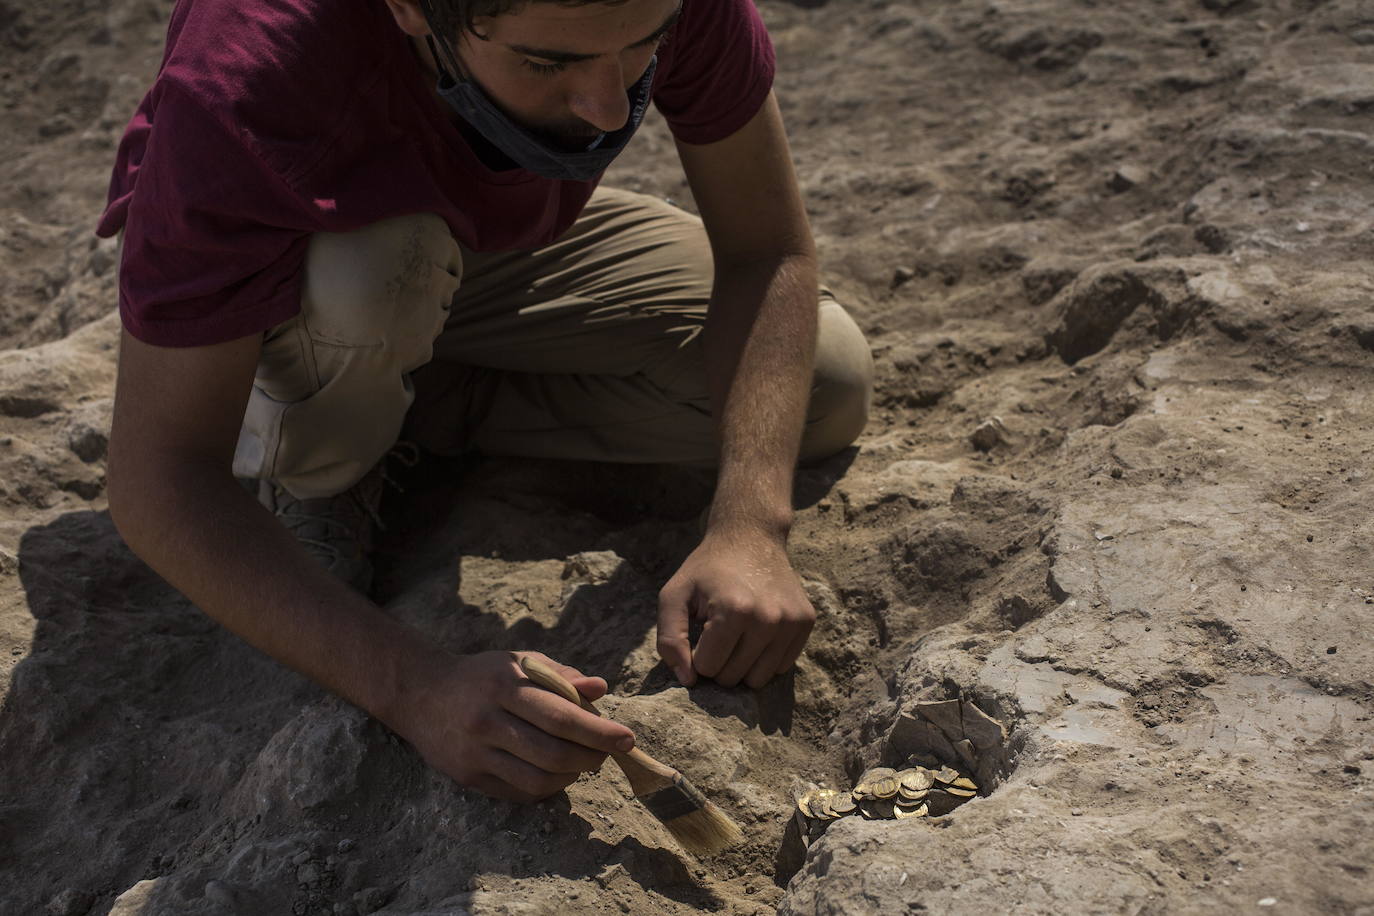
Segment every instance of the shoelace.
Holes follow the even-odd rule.
[[[357,542],[355,529],[346,521],[335,516],[301,511],[293,511],[279,517],[282,524],[300,543],[318,548],[336,561],[344,556],[337,545],[338,541],[349,540]],[[387,461],[395,460],[407,469],[415,467],[420,460],[421,451],[418,445],[408,440],[398,440],[380,461],[377,470],[382,483],[403,494],[406,490],[387,472]],[[361,481],[346,493],[347,498],[382,531],[388,530],[377,509],[360,491],[365,482]],[[323,537],[328,538],[331,527],[338,534],[333,541],[299,534],[300,529],[316,524],[325,530]],[[283,488],[275,487],[278,497],[286,492]],[[305,501],[297,500],[295,506],[299,506]]]
[[[405,489],[389,474],[386,466],[387,462],[393,460],[399,463],[406,469],[414,468],[418,463],[421,457],[420,447],[414,442],[407,440],[398,440],[381,460],[380,474],[384,482],[399,493],[404,493]],[[377,524],[385,531],[385,526],[377,519]]]

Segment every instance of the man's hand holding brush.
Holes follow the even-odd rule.
[[[521,672],[520,657],[531,656],[554,670],[592,700],[606,694],[607,682],[560,664],[539,653],[492,651],[466,656],[434,655],[422,672],[412,673],[405,697],[387,723],[412,744],[430,765],[459,782],[495,797],[528,803],[553,795],[575,781],[580,772],[596,772],[611,752],[631,750],[635,738],[628,728],[587,711],[535,685]]]

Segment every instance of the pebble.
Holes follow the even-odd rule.
[[[88,270],[96,276],[102,276],[115,264],[115,253],[102,245],[91,252],[88,259]]]
[[[204,884],[203,895],[205,899],[220,906],[232,908],[238,905],[239,901],[238,896],[233,887],[221,880],[213,879]]]
[[[369,914],[381,908],[386,902],[386,894],[382,888],[373,886],[365,888],[355,893],[353,898],[355,906],[361,914]]]
[[[349,852],[355,848],[356,844],[354,840],[350,838],[346,838],[339,841],[336,848],[339,853],[345,853]]]
[[[1129,190],[1144,182],[1148,179],[1148,172],[1136,165],[1120,165],[1107,180],[1107,185],[1110,190],[1119,193]]]
[[[1006,441],[1006,428],[1000,417],[991,417],[979,425],[969,436],[970,443],[977,449],[981,451],[988,451],[997,445]]]
[[[66,888],[60,892],[49,901],[45,909],[48,916],[77,916],[86,912],[91,906],[93,902],[93,896],[74,888]]]
[[[1071,815],[1076,817],[1084,815],[1084,810],[1081,808],[1075,808],[1070,810]]]

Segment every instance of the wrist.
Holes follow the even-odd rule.
[[[392,629],[379,640],[379,650],[371,681],[370,695],[362,705],[371,715],[396,732],[406,735],[410,723],[421,707],[432,685],[453,669],[457,656],[432,644],[419,633],[402,624],[390,621]]]
[[[713,506],[706,522],[705,537],[764,539],[774,540],[780,544],[785,544],[789,536],[794,517],[791,508],[756,509],[745,511],[737,509],[719,509]]]
[[[729,456],[723,455],[716,488],[707,523],[707,530],[740,531],[754,536],[764,534],[786,540],[794,519],[792,500],[794,470],[791,462],[729,460]]]

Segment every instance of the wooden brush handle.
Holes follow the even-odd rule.
[[[537,686],[558,694],[568,700],[599,716],[599,711],[588,701],[579,692],[571,683],[550,667],[537,659],[529,656],[521,656],[520,663],[522,670]]]
[[[676,770],[656,760],[636,747],[628,752],[613,752],[611,756],[621,768],[630,782],[635,795],[639,797],[673,784],[679,775]],[[530,656],[521,656],[520,663],[522,670],[530,680],[538,686],[557,694],[597,716],[602,714],[574,686],[557,672],[544,663]]]

